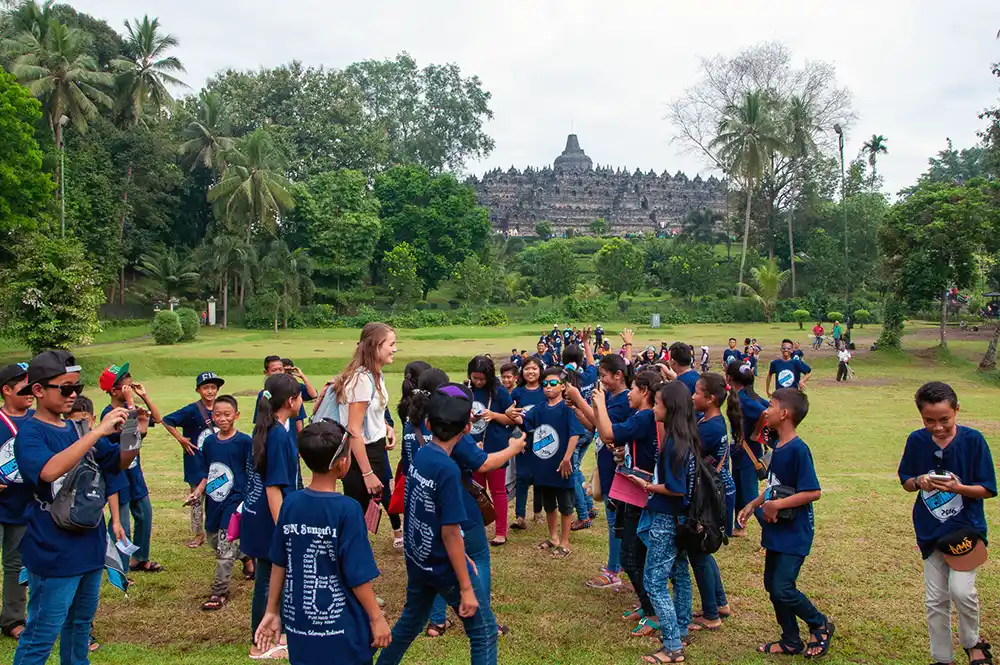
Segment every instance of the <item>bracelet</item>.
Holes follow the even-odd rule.
[[[374,470],[370,470],[369,472],[361,474],[363,478],[366,477],[373,475],[375,474]]]

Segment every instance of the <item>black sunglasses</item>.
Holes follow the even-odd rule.
[[[63,397],[67,398],[73,396],[74,394],[81,395],[84,388],[84,383],[55,385],[56,384],[41,383],[40,385],[44,388],[58,389]]]

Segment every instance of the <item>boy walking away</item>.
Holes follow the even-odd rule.
[[[789,339],[783,339],[781,345],[782,358],[773,360],[770,364],[765,387],[766,395],[770,398],[772,379],[775,379],[776,389],[786,388],[804,389],[812,369],[800,359],[792,356],[793,350],[793,342]]]
[[[253,580],[253,561],[241,553],[235,538],[229,539],[229,523],[243,500],[246,481],[246,463],[252,452],[252,440],[248,435],[237,430],[236,425],[239,415],[237,399],[228,394],[217,398],[213,411],[213,420],[220,431],[207,437],[199,454],[201,480],[187,500],[193,503],[205,496],[205,530],[216,553],[216,570],[210,597],[202,606],[203,611],[221,610],[228,602],[230,585],[235,560],[239,558],[243,563],[244,577]]]
[[[24,482],[18,468],[15,456],[15,441],[19,428],[34,415],[34,410],[30,408],[35,401],[32,395],[21,396],[17,393],[26,386],[28,363],[14,363],[0,369],[0,390],[3,402],[0,412],[0,439],[3,443],[0,447],[0,540],[2,544],[3,588],[0,628],[3,634],[17,640],[24,629],[27,597],[25,587],[19,583],[19,576],[22,565],[19,547],[26,528],[26,511],[33,498],[31,490]]]
[[[128,482],[128,491],[119,495],[119,507],[121,524],[125,532],[139,549],[135,553],[135,562],[130,561],[128,555],[124,555],[124,562],[130,571],[156,573],[165,569],[150,558],[152,507],[141,464],[141,451],[126,471]],[[145,437],[152,423],[161,421],[160,413],[149,397],[144,386],[132,380],[129,362],[119,366],[113,364],[104,370],[99,379],[99,387],[110,396],[110,403],[101,413],[102,418],[115,408],[134,408],[134,395],[138,395],[146,405],[146,409],[139,411],[139,429],[141,436]],[[120,434],[115,433],[107,437],[112,444],[120,443]]]
[[[225,381],[212,372],[203,372],[196,378],[196,389],[201,399],[165,416],[162,420],[165,429],[180,443],[185,453],[183,462],[184,480],[193,492],[200,481],[200,464],[196,456],[207,437],[216,432],[212,417],[212,412],[218,391]],[[203,499],[191,505],[190,526],[194,538],[186,544],[189,548],[196,549],[205,542],[205,534],[203,526],[204,504]]]
[[[107,539],[103,512],[108,497],[121,490],[128,482],[122,472],[135,458],[137,451],[124,454],[105,438],[126,422],[126,409],[113,409],[92,432],[81,433],[74,424],[64,421],[81,390],[80,369],[72,355],[65,351],[46,351],[34,357],[29,364],[26,384],[19,392],[20,396],[34,395],[37,409],[33,417],[22,424],[16,437],[15,457],[22,479],[36,496],[27,509],[27,529],[20,545],[23,563],[28,573],[29,601],[26,626],[19,639],[13,661],[14,665],[45,665],[58,637],[60,641],[60,661],[64,664],[89,663],[89,647],[92,621],[98,605],[100,583],[104,568]],[[125,537],[113,510],[115,539]],[[92,488],[84,493],[83,485]]]
[[[379,574],[369,542],[363,514],[357,502],[337,492],[337,483],[350,469],[350,450],[345,428],[331,421],[320,421],[305,428],[298,438],[299,452],[313,475],[308,488],[289,495],[280,509],[269,556],[273,563],[267,611],[256,633],[257,646],[265,653],[278,643],[283,626],[287,635],[289,660],[292,665],[325,665],[334,661],[346,665],[371,665],[375,649],[388,646],[391,638],[388,625],[377,603],[372,583]]]
[[[741,510],[738,520],[742,529],[756,508],[762,507],[763,515],[761,545],[766,550],[764,585],[770,596],[782,634],[779,642],[767,643],[758,648],[758,652],[772,654],[796,654],[804,652],[807,657],[820,657],[828,654],[835,627],[796,586],[798,574],[811,549],[814,533],[814,525],[812,503],[820,499],[821,491],[809,447],[797,436],[796,428],[808,413],[808,401],[805,394],[795,389],[783,388],[775,391],[765,414],[767,425],[778,433],[778,441],[771,459],[766,488],[756,499]],[[805,646],[801,640],[798,618],[807,624],[812,640]]]
[[[427,623],[435,597],[439,594],[457,611],[470,642],[472,665],[495,665],[497,661],[497,627],[479,607],[477,572],[466,556],[460,524],[467,518],[460,469],[449,455],[459,440],[470,431],[473,396],[466,386],[445,383],[431,394],[427,410],[427,421],[434,438],[414,453],[407,476],[405,504],[405,550],[407,569],[407,594],[402,614],[393,628],[391,644],[381,652],[377,665],[396,665]]]
[[[983,500],[997,496],[996,478],[990,449],[981,432],[955,423],[960,408],[957,395],[949,385],[937,381],[924,384],[914,397],[925,428],[909,434],[898,471],[899,479],[905,491],[918,493],[913,510],[913,522],[918,545],[924,560],[925,600],[931,655],[937,665],[949,665],[954,658],[951,625],[951,606],[953,602],[958,615],[959,640],[972,665],[993,665],[991,646],[980,638],[980,607],[975,583],[977,567],[985,561],[987,529]]]

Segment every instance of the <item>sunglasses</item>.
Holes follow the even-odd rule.
[[[82,394],[84,387],[84,383],[55,385],[56,384],[41,383],[40,385],[44,388],[58,389],[63,397],[67,398],[73,396],[74,394],[78,395]]]
[[[564,381],[557,379],[552,379],[550,380],[542,381],[541,384],[544,387],[556,387],[562,384]]]
[[[341,442],[331,459],[328,469],[332,470],[336,462],[340,457],[343,452],[349,441],[349,432],[345,431],[345,433]]]

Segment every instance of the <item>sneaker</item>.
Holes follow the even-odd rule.
[[[602,569],[602,573],[586,582],[586,586],[597,589],[614,589],[622,585],[622,581],[617,574],[611,572],[606,569]]]
[[[572,522],[571,527],[571,531],[577,531],[591,528],[592,524],[591,518],[586,520],[576,520]]]
[[[544,514],[538,513],[534,515],[534,523],[541,524],[545,523],[546,521]]]
[[[525,518],[519,516],[510,526],[511,529],[522,530],[527,529]]]

